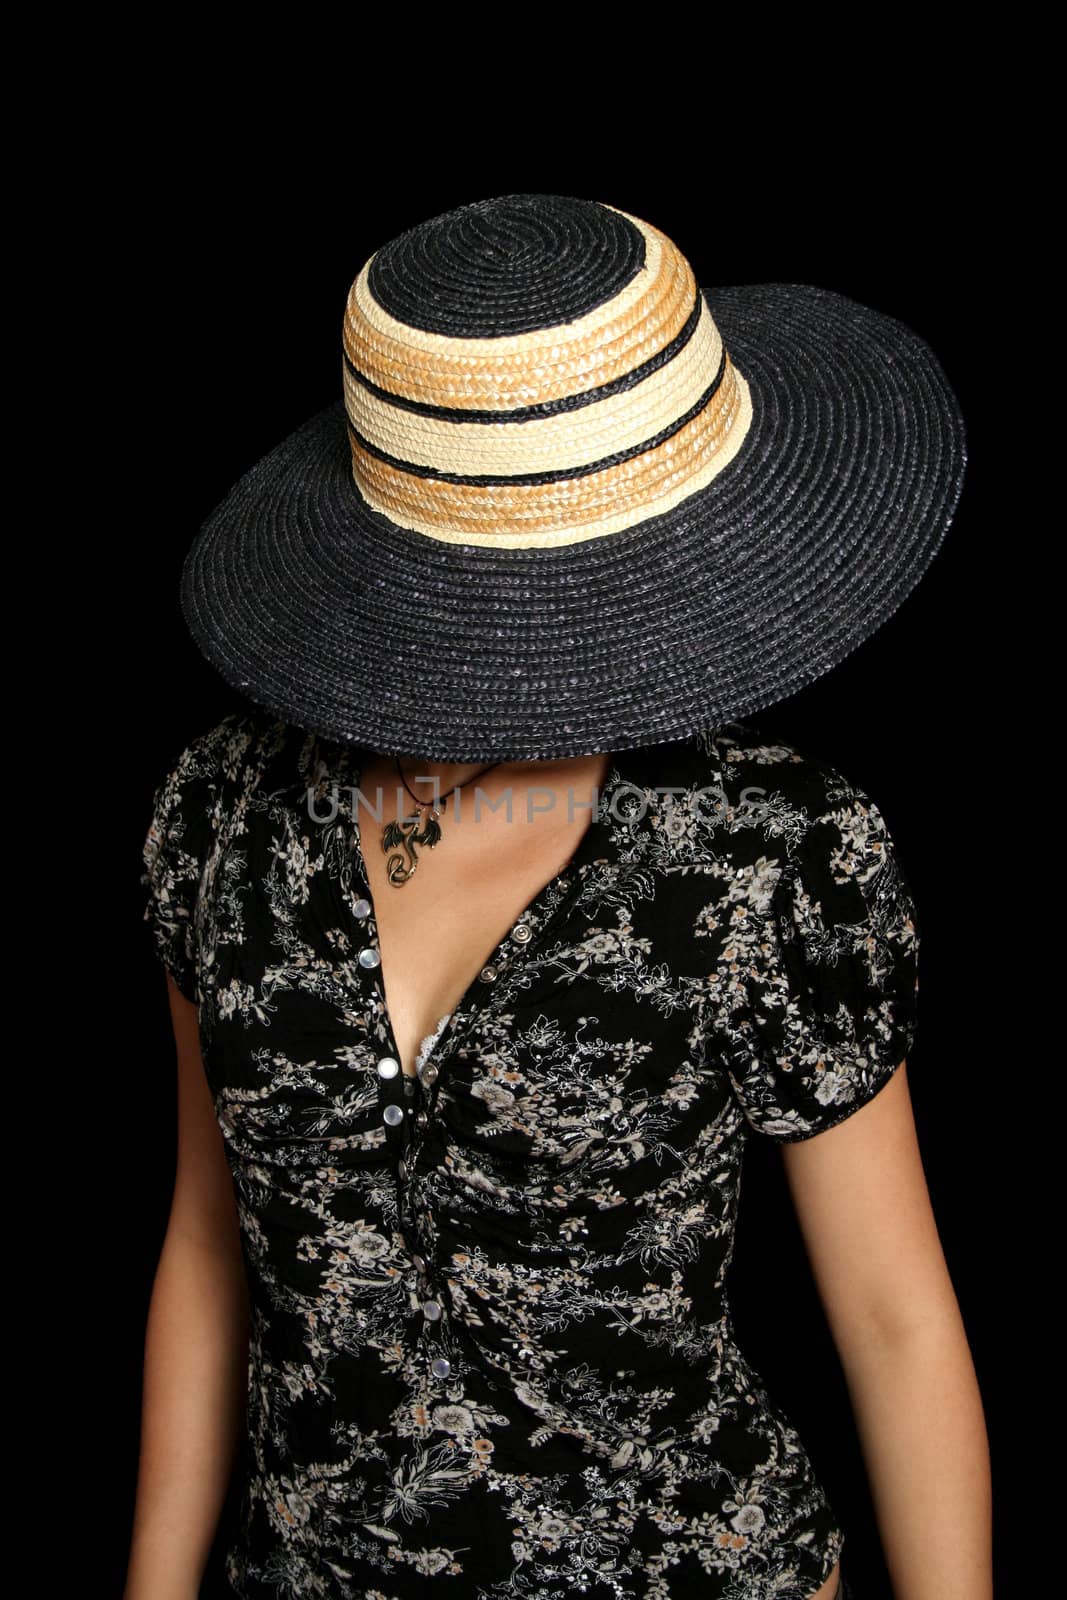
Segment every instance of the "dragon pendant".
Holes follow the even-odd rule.
[[[418,832],[422,820],[419,814],[389,822],[385,827],[382,836],[382,848],[384,852],[395,851],[387,860],[387,877],[391,885],[401,886],[413,876],[418,864],[415,847],[422,846],[432,849],[437,845],[442,835],[440,826],[437,820],[438,812],[434,811],[429,816],[422,831]]]

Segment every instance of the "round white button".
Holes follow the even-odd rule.
[[[441,1317],[442,1313],[442,1309],[440,1303],[435,1300],[431,1299],[422,1304],[423,1313],[426,1320],[435,1321]]]
[[[400,1106],[393,1104],[388,1104],[383,1111],[383,1121],[390,1126],[394,1126],[403,1121],[403,1111]]]
[[[514,941],[518,943],[525,943],[532,937],[532,929],[526,924],[520,923],[512,929],[511,936]]]
[[[432,1085],[437,1080],[439,1073],[438,1068],[432,1064],[428,1064],[421,1069],[420,1077],[423,1083]]]
[[[388,1057],[382,1057],[377,1064],[377,1071],[380,1077],[384,1079],[390,1079],[396,1076],[400,1069],[399,1063],[394,1058]]]
[[[497,969],[490,965],[486,965],[481,971],[479,976],[483,982],[493,982],[497,976]]]
[[[372,946],[368,946],[359,951],[358,958],[359,964],[366,969],[376,968],[380,963],[380,956],[378,950]]]
[[[364,918],[368,916],[371,910],[370,902],[366,899],[361,897],[354,902],[353,909],[354,915],[359,918]]]
[[[450,1363],[447,1358],[439,1357],[433,1360],[431,1364],[431,1371],[435,1377],[444,1378],[449,1374],[450,1368]]]

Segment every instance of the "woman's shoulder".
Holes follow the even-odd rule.
[[[170,763],[168,781],[174,786],[212,792],[218,798],[225,794],[249,797],[256,793],[312,786],[325,767],[337,763],[333,744],[259,706],[237,707],[198,731],[184,743]]]
[[[859,792],[859,786],[838,764],[837,760],[804,744],[767,732],[756,721],[746,719],[728,722],[704,736],[700,747],[704,763],[735,790],[741,787],[775,789],[792,797],[797,803],[818,804],[838,794]]]
[[[830,756],[766,730],[757,722],[749,718],[724,723],[685,740],[681,777],[686,786],[696,790],[719,787],[724,798],[734,803],[762,794],[777,794],[799,806],[818,807],[836,799],[863,793],[858,784]],[[666,746],[652,753],[651,768],[677,765],[673,758],[665,761],[660,754]]]
[[[814,848],[823,854],[863,835],[875,842],[887,840],[887,826],[877,803],[856,778],[826,752],[768,731],[756,719],[744,718],[723,724],[690,740],[686,777],[696,791],[709,796],[717,821],[735,836],[755,830],[787,859]]]

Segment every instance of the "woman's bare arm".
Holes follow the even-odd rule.
[[[232,1181],[201,1058],[196,1007],[178,991],[168,971],[167,982],[178,1061],[178,1161],[172,1207],[152,1293],[146,1334],[141,1446],[136,1506],[125,1600],[195,1600],[227,1491],[244,1407],[248,1342],[248,1307]]]
[[[934,1219],[919,1150],[903,1062],[877,1095],[845,1121],[809,1139],[782,1144],[786,1173],[816,1284],[842,1363],[867,1468],[881,1537],[896,1600],[989,1600],[992,1595],[991,1477],[985,1420],[973,1362]]]

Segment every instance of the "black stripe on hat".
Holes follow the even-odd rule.
[[[604,400],[630,389],[676,357],[693,336],[700,322],[703,298],[698,290],[694,305],[684,325],[667,345],[629,372],[587,391],[509,410],[479,410],[439,406],[398,395],[373,382],[357,369],[346,351],[342,351],[345,368],[367,391],[393,406],[428,417],[449,422],[497,424],[523,422],[573,411]]]
[[[412,475],[461,485],[482,486],[509,484],[544,484],[575,479],[608,469],[655,448],[683,428],[709,404],[723,383],[726,367],[727,353],[723,345],[717,375],[692,407],[656,435],[625,450],[573,468],[537,473],[465,475],[410,462],[387,453],[366,439],[353,425],[350,417],[346,416],[347,429],[362,449],[391,467]]]

